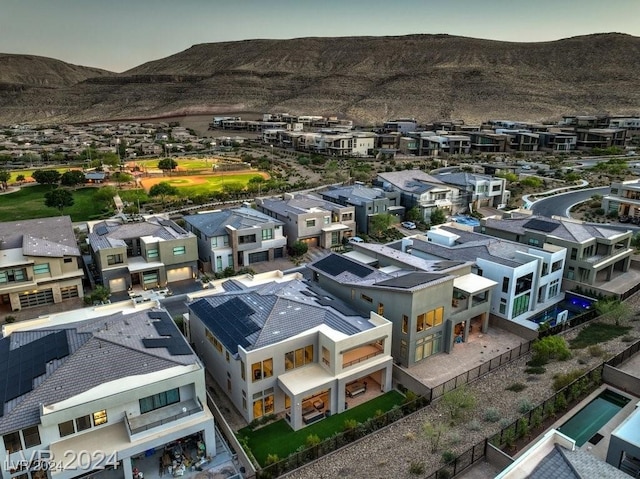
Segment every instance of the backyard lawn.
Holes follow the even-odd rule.
[[[11,221],[56,216],[61,214],[58,210],[44,206],[44,194],[52,188],[47,185],[35,185],[22,188],[18,191],[0,196],[0,221]],[[71,216],[72,221],[84,221],[101,214],[101,205],[93,199],[96,188],[83,188],[73,191],[74,205],[63,210],[63,214]]]
[[[344,421],[350,419],[354,419],[359,423],[365,422],[368,418],[373,418],[378,410],[385,412],[389,411],[396,405],[401,405],[406,398],[396,390],[387,393],[337,415],[333,415],[294,432],[284,419],[278,421],[253,431],[248,428],[241,429],[237,435],[241,437],[248,437],[248,444],[255,458],[261,465],[265,464],[266,459],[269,454],[276,454],[281,458],[285,458],[301,446],[306,444],[306,440],[309,435],[317,435],[321,441],[330,437],[336,433],[344,431]]]

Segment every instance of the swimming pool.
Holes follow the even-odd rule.
[[[554,306],[532,317],[528,320],[538,323],[550,322],[548,325],[552,327],[556,325],[556,320],[559,313],[565,310],[568,312],[568,320],[578,315],[582,314],[591,309],[596,301],[593,299],[578,295],[566,291],[564,299]]]
[[[583,446],[602,427],[628,403],[630,399],[614,392],[608,389],[606,389],[597,397],[584,407],[576,414],[561,426],[557,429],[562,433],[575,440],[577,446]]]
[[[467,216],[452,216],[453,221],[457,223],[475,227],[480,225],[480,221],[477,219],[473,217]]]

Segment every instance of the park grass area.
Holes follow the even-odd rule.
[[[590,324],[581,330],[576,338],[570,341],[570,347],[573,349],[582,349],[594,345],[600,344],[624,335],[632,328],[627,326],[598,322]]]
[[[135,189],[118,190],[118,194],[123,202],[128,202],[133,204],[137,204],[139,202],[143,204],[149,201],[150,198],[145,190],[141,188]]]
[[[161,182],[166,182],[177,188],[180,196],[190,196],[205,195],[214,191],[220,191],[224,189],[224,185],[237,185],[238,189],[243,189],[248,183],[251,178],[258,177],[264,177],[264,175],[252,170],[251,172],[237,173],[218,175],[178,176],[168,176],[152,178],[145,178],[141,179],[141,184],[147,191],[152,186]]]
[[[178,165],[178,170],[186,171],[193,170],[212,170],[214,165],[218,161],[214,158],[207,159],[199,158],[195,159],[191,158],[174,158]],[[132,162],[134,161],[128,161],[128,166],[133,166],[135,165],[144,168],[151,168],[156,169],[161,158],[156,158],[152,159],[148,159]]]
[[[14,221],[56,216],[60,214],[59,210],[45,206],[44,201],[44,194],[52,189],[50,185],[35,185],[21,188],[17,191],[0,196],[0,221]],[[63,210],[62,214],[71,216],[72,221],[84,221],[99,217],[102,212],[102,205],[94,200],[95,188],[84,188],[73,191],[74,205]]]
[[[62,174],[70,170],[75,169],[79,169],[81,168],[65,167],[59,168],[48,168],[26,169],[22,169],[10,170],[11,177],[8,183],[10,185],[18,183],[16,179],[19,175],[23,175],[26,181],[33,181],[35,180],[30,180],[34,171],[43,169],[48,170],[52,169],[57,171]]]
[[[375,417],[375,413],[379,410],[387,412],[397,405],[401,405],[406,398],[397,391],[393,390],[342,413],[330,416],[297,431],[293,431],[284,419],[275,422],[253,431],[249,428],[242,429],[237,433],[239,437],[247,437],[249,446],[255,458],[263,466],[269,454],[276,454],[281,458],[285,458],[302,446],[306,445],[306,440],[309,435],[317,435],[322,441],[344,430],[344,424],[346,420],[354,419],[359,423],[364,423],[367,419]]]

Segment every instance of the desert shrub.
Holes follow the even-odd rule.
[[[467,424],[468,429],[472,431],[478,431],[482,429],[482,425],[481,424],[478,420],[474,419]]]
[[[574,381],[585,373],[583,369],[575,369],[566,373],[561,373],[554,376],[553,383],[553,390],[558,391],[565,387]]]
[[[548,336],[535,341],[532,347],[534,354],[531,362],[536,364],[528,364],[532,366],[542,366],[547,362],[554,359],[562,361],[569,359],[571,357],[571,353],[565,339],[559,336]]]
[[[419,461],[412,461],[410,465],[409,470],[410,474],[417,475],[423,475],[425,472],[425,466],[423,462]]]
[[[606,352],[601,346],[597,345],[592,345],[588,347],[589,354],[593,357],[600,357],[604,356]]]
[[[529,422],[527,418],[523,417],[518,420],[518,428],[517,426],[518,433],[518,437],[524,437],[528,436],[530,431]]]
[[[526,368],[524,372],[528,374],[534,374],[538,375],[543,374],[546,372],[546,368],[542,366],[531,366],[527,368]]]
[[[556,413],[556,410],[555,401],[548,401],[546,405],[544,406],[543,415],[546,417],[555,417]]]
[[[502,437],[502,441],[505,446],[510,448],[514,446],[516,437],[515,434],[514,428],[510,427],[504,431]]]
[[[461,435],[456,431],[452,431],[448,434],[447,438],[447,442],[452,445],[456,445],[460,443],[462,439]]]
[[[441,442],[443,436],[446,431],[446,426],[441,423],[434,424],[428,421],[423,424],[422,429],[425,437],[431,445],[431,452],[433,453],[437,452]]]
[[[321,441],[318,435],[314,434],[311,434],[307,436],[306,441],[306,446],[308,447],[312,447],[318,445]]]
[[[528,387],[524,384],[519,382],[516,382],[505,388],[505,390],[516,392],[520,392]]]
[[[472,392],[464,386],[445,393],[440,403],[449,414],[451,420],[454,421],[460,418],[465,413],[473,409],[476,403],[476,399]]]
[[[10,324],[16,322],[17,318],[15,316],[11,315],[7,315],[5,318],[5,322],[8,324]]]
[[[501,429],[505,429],[506,428],[512,424],[512,422],[510,419],[506,418],[503,418],[499,421],[499,425]]]
[[[448,464],[454,461],[457,457],[455,453],[449,450],[442,452],[442,461],[446,464]]]
[[[409,441],[414,441],[416,438],[417,437],[415,433],[411,431],[410,431],[406,433],[405,432],[404,438]]]
[[[530,424],[533,429],[539,428],[542,423],[543,418],[542,409],[541,407],[537,407],[533,412],[531,416],[531,422]]]
[[[280,459],[278,455],[276,454],[268,454],[266,459],[265,461],[265,465],[268,465],[276,463],[280,461]]]
[[[535,406],[530,399],[526,398],[521,398],[518,403],[518,407],[517,410],[522,414],[524,414],[532,410]]]
[[[437,479],[448,479],[451,477],[451,473],[449,470],[445,469],[442,469],[438,471],[437,475]]]
[[[351,430],[356,428],[358,424],[358,421],[355,419],[346,419],[343,424],[343,425],[344,430]]]
[[[567,400],[564,394],[563,393],[559,393],[556,398],[555,402],[555,406],[556,410],[563,411],[567,408]]]
[[[501,414],[499,410],[493,407],[490,407],[485,410],[484,416],[484,420],[488,422],[496,422],[500,420],[501,416]]]

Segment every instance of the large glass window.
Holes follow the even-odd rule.
[[[502,290],[502,292],[507,293],[509,289],[509,278],[507,277],[503,277]]]
[[[87,415],[78,418],[77,417],[75,421],[76,423],[76,429],[78,432],[92,428],[91,417]]]
[[[316,223],[316,220],[314,219],[307,219],[306,222],[306,226],[307,228],[311,227],[315,227]]]
[[[5,449],[9,453],[11,453],[22,450],[22,444],[21,446],[20,436],[19,432],[12,432],[14,433],[7,434],[3,436],[4,441]]]
[[[143,398],[139,400],[141,414],[172,404],[180,402],[179,387]],[[95,413],[94,415],[94,422],[95,420]],[[105,418],[106,420],[106,413]]]
[[[186,253],[186,246],[178,246],[173,248],[173,254],[174,256],[187,254]]]
[[[528,311],[529,308],[530,294],[528,293],[514,299],[512,309],[512,317],[514,318]]]
[[[274,235],[273,229],[263,229],[262,232],[262,240],[269,240],[273,239]]]
[[[33,266],[33,270],[36,275],[42,274],[46,274],[50,273],[50,270],[49,263],[46,263],[42,264],[38,264]]]
[[[26,428],[22,430],[25,448],[30,448],[41,444],[41,440],[38,426],[34,426],[32,427]]]
[[[438,333],[426,336],[417,340],[415,344],[415,353],[414,357],[415,363],[429,356],[437,353],[442,350],[442,332],[438,332]]]
[[[515,294],[518,295],[530,290],[531,288],[533,277],[533,272],[526,275],[518,278],[516,282]]]
[[[254,233],[253,235],[249,235],[239,236],[238,240],[239,244],[243,244],[254,243],[256,242],[256,236]]]
[[[101,411],[94,412],[93,415],[93,421],[95,426],[99,426],[100,425],[105,424],[108,422],[106,410],[99,410]]]
[[[437,308],[421,314],[417,316],[416,328],[416,332],[420,332],[428,328],[442,324],[443,321],[444,309],[442,306]]]
[[[265,360],[257,362],[252,364],[252,374],[253,382],[266,378],[273,376],[273,360],[274,359],[270,358]]]
[[[156,258],[159,256],[158,249],[148,249],[147,252],[147,259]]]
[[[8,269],[6,270],[0,271],[0,283],[15,282],[26,281],[26,274],[24,269]]]
[[[75,433],[74,423],[73,419],[62,423],[59,423],[58,426],[60,437],[64,437]]]
[[[124,263],[123,262],[123,255],[121,254],[116,254],[112,255],[107,255],[107,265],[111,265]]]

